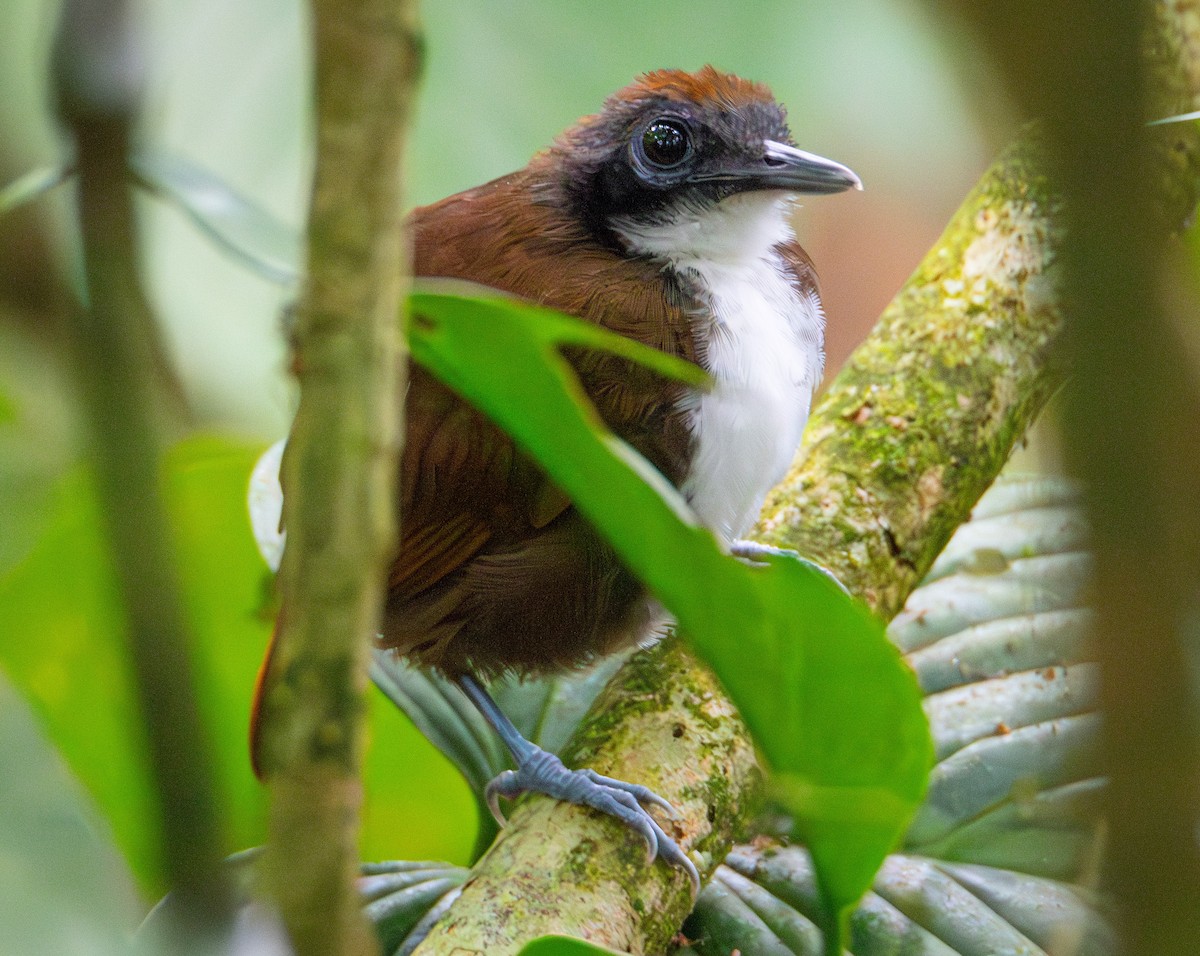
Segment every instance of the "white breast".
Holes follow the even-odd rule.
[[[783,477],[795,454],[823,368],[823,316],[818,299],[795,288],[775,247],[794,238],[786,221],[787,200],[777,194],[749,193],[663,225],[621,224],[617,229],[633,249],[665,257],[669,266],[708,305],[695,316],[695,331],[702,361],[716,382],[712,390],[686,399],[696,447],[682,490],[701,520],[727,542],[742,537],[754,523],[766,492]]]

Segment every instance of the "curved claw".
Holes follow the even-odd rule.
[[[647,864],[653,863],[659,853],[659,840],[655,822],[628,792],[599,785],[592,787],[578,793],[578,799],[561,798],[582,805],[589,806],[615,818],[640,835],[645,842],[647,849],[646,860]],[[581,774],[581,779],[589,783],[592,782]]]
[[[514,799],[525,792],[520,783],[518,774],[511,770],[505,770],[490,781],[485,789],[484,796],[490,810],[498,825],[502,828],[507,825],[507,820],[499,805],[499,797],[503,796],[509,799]]]
[[[683,869],[688,876],[691,886],[693,901],[698,896],[701,888],[701,880],[698,870],[692,861],[675,841],[668,837],[658,824],[651,819],[652,825],[655,829],[658,841],[658,854],[665,862]]]

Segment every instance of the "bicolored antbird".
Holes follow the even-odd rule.
[[[743,541],[769,488],[782,477],[796,451],[823,368],[823,316],[813,264],[796,241],[788,219],[796,196],[862,187],[853,171],[795,147],[782,108],[765,87],[706,67],[695,74],[669,70],[649,73],[609,98],[600,112],[581,120],[517,172],[413,212],[415,275],[467,279],[586,320],[698,364],[712,376],[712,389],[700,393],[610,354],[579,351],[568,356],[603,420],[678,487],[698,516],[735,554],[753,556],[755,546]],[[547,477],[504,433],[418,366],[411,366],[406,433],[398,491],[403,530],[390,575],[380,642],[456,681],[508,745],[517,767],[491,782],[486,795],[499,819],[498,799],[533,790],[609,812],[643,835],[654,853],[684,868],[698,886],[695,866],[643,806],[667,803],[644,787],[571,769],[520,736],[477,680],[506,672],[528,675],[567,668],[654,637],[663,615],[644,587]]]

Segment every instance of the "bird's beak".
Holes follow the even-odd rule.
[[[765,152],[766,179],[780,183],[780,188],[786,188],[805,193],[836,193],[851,188],[861,191],[863,187],[861,180],[851,169],[839,163],[779,142],[768,140],[764,142]]]
[[[761,161],[701,177],[707,180],[736,181],[744,189],[767,190],[772,189],[811,194],[827,194],[840,192],[851,188],[862,190],[862,182],[854,172],[844,165],[783,143],[767,140],[764,144],[764,153]]]

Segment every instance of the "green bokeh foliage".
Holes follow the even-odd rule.
[[[141,723],[126,661],[121,612],[88,475],[79,466],[54,483],[44,529],[30,553],[0,576],[0,663],[34,707],[50,737],[108,818],[117,840],[150,898],[161,893],[154,802],[146,766]],[[165,458],[163,471],[193,636],[198,694],[216,761],[214,788],[226,821],[226,853],[262,842],[264,831],[264,796],[248,765],[246,728],[255,678],[274,614],[270,574],[253,545],[245,503],[247,479],[261,447],[216,436],[197,436],[174,446]],[[365,775],[369,798],[362,843],[366,856],[431,856],[465,862],[471,848],[476,816],[472,799],[456,773],[391,705],[372,695],[374,742]]]

